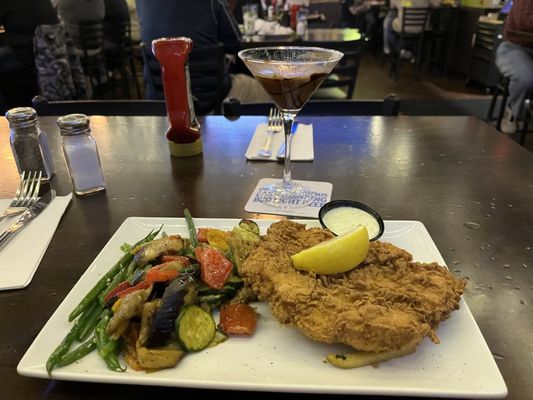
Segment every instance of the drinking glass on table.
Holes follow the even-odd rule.
[[[335,50],[315,47],[294,47],[271,47],[253,48],[240,51],[238,55],[265,90],[271,97],[281,114],[283,120],[285,137],[285,152],[283,180],[266,186],[261,189],[265,203],[283,209],[287,209],[303,207],[311,203],[315,197],[315,193],[312,189],[293,181],[291,175],[291,152],[292,130],[294,119],[297,114],[343,56],[341,52]]]
[[[246,4],[242,6],[242,10],[244,29],[244,34],[247,36],[252,36],[255,31],[255,22],[258,17],[258,4]]]

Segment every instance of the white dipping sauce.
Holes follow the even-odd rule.
[[[373,215],[361,209],[345,206],[341,207],[336,207],[327,212],[322,219],[325,226],[337,235],[342,235],[355,230],[358,225],[366,226],[368,233],[370,240],[379,234],[380,230],[379,224]]]

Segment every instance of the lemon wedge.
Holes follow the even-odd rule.
[[[347,271],[354,268],[366,258],[369,248],[369,238],[367,228],[360,224],[354,231],[331,239],[297,253],[291,257],[294,268],[306,271],[312,271],[318,274],[333,274]]]

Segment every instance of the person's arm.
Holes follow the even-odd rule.
[[[357,15],[361,13],[365,12],[370,8],[367,2],[363,0],[364,1],[358,0],[360,1],[355,1],[350,7],[349,5],[349,10],[353,15]]]
[[[225,51],[228,53],[236,53],[240,48],[240,41],[241,37],[237,23],[230,9],[226,0],[211,0],[214,4],[215,10],[216,22],[218,26],[218,34],[220,42],[224,43]]]

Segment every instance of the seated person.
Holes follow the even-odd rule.
[[[3,42],[0,48],[0,96],[3,100],[2,107],[31,106],[31,98],[38,93],[37,76],[33,48],[34,31],[38,25],[58,24],[57,16],[49,0],[18,0],[16,1],[0,1],[0,25],[4,26]]]
[[[172,37],[185,36],[191,38],[195,47],[211,47],[223,42],[226,53],[235,57],[240,47],[241,36],[239,30],[226,1],[197,0],[193,2],[186,0],[177,0],[170,2],[166,0],[137,0],[137,12],[139,16],[142,42],[149,44],[155,39],[163,37]],[[233,97],[242,102],[262,102],[269,101],[269,97],[253,77],[243,74],[231,74],[227,71],[224,81],[226,89],[226,97]],[[153,94],[148,91],[146,96],[153,99]],[[145,77],[148,72],[145,68]]]
[[[353,28],[357,28],[361,33],[365,33],[368,37],[371,35],[373,26],[376,22],[376,16],[372,11],[371,5],[372,1],[368,0],[343,0],[341,4],[342,22],[343,27]]]
[[[75,46],[81,48],[79,33],[79,23],[83,21],[99,21],[103,22],[105,15],[105,4],[104,0],[57,0],[57,7],[60,18],[63,20],[66,29],[72,39]]]
[[[501,130],[505,133],[514,133],[516,130],[516,118],[522,116],[525,99],[533,97],[533,40],[528,40],[514,31],[520,31],[533,33],[533,2],[530,0],[514,0],[514,3],[506,19],[504,29],[504,39],[497,49],[495,62],[499,70],[503,76],[510,78],[509,89],[509,102],[501,124]]]
[[[384,20],[384,54],[390,54],[391,49],[395,48],[399,34],[402,30],[402,25],[403,9],[406,7],[420,8],[439,7],[443,0],[390,0],[390,10],[385,19]],[[410,28],[408,32],[411,33],[416,33],[421,32],[422,29]],[[406,52],[405,54],[405,58],[411,58],[410,54]]]

